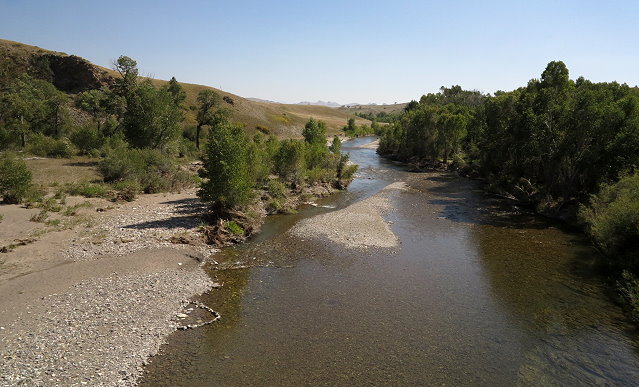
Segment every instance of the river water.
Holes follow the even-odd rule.
[[[405,172],[401,167],[379,158],[374,150],[359,147],[372,139],[364,138],[345,143],[343,148],[361,168],[349,190],[319,202],[320,206],[303,208],[298,214],[270,217],[261,234],[245,245],[230,248],[213,257],[220,264],[209,267],[210,276],[225,286],[199,298],[223,315],[221,322],[193,330],[176,332],[146,368],[142,385],[418,385],[636,385],[639,381],[639,335],[607,294],[595,266],[596,255],[581,235],[562,229],[561,225],[536,217],[482,192],[475,182],[447,174]],[[300,219],[345,207],[379,192],[384,186],[402,180],[412,188],[392,200],[392,210],[384,215],[401,244],[396,248],[354,249],[314,240],[304,240],[285,232]]]

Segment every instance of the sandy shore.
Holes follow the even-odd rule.
[[[34,235],[35,241],[0,255],[0,356],[2,360],[1,385],[134,385],[147,359],[156,353],[164,340],[182,321],[177,315],[184,312],[190,297],[210,290],[213,284],[201,267],[202,261],[215,250],[203,245],[197,246],[171,243],[171,239],[191,240],[201,222],[197,214],[203,209],[192,191],[183,194],[145,195],[134,202],[116,205],[106,202],[94,202],[92,207],[84,209],[81,220],[76,226],[57,231],[47,230],[40,225],[27,221],[33,211],[9,206],[0,207],[0,213],[9,214],[0,225],[0,240],[5,244],[16,235]],[[96,208],[115,206],[104,212],[97,212]]]
[[[398,239],[392,231],[388,222],[384,219],[383,215],[391,210],[390,201],[402,192],[407,190],[406,184],[402,182],[397,182],[389,185],[375,195],[371,197],[340,210],[305,219],[297,224],[289,231],[295,236],[306,239],[315,238],[324,238],[349,248],[368,248],[372,247],[389,248],[398,246]]]

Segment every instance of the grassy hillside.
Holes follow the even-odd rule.
[[[187,108],[184,126],[195,126],[196,97],[200,91],[207,88],[215,91],[223,97],[229,97],[222,104],[232,111],[233,121],[243,124],[248,132],[254,132],[257,126],[265,128],[272,134],[281,137],[299,137],[306,121],[311,117],[326,122],[330,134],[339,133],[349,118],[354,117],[351,111],[320,106],[316,106],[255,102],[227,92],[206,86],[182,83],[187,95],[186,104]],[[16,42],[0,39],[0,85],[14,76],[22,72],[34,73],[38,71],[36,60],[40,57],[54,58],[58,62],[62,62],[54,72],[56,77],[75,76],[78,72],[64,69],[65,63],[73,61],[73,66],[77,66],[81,58],[71,56],[65,53],[52,51]],[[91,86],[100,82],[108,84],[108,79],[118,75],[115,71],[99,66],[90,64],[91,70],[87,77],[92,80]],[[74,83],[74,88],[66,91],[72,93],[80,89],[77,83],[83,81],[81,79]],[[152,79],[153,83],[157,85],[163,85],[168,81]],[[357,124],[371,124],[368,120],[357,118]],[[66,58],[66,60],[58,60],[58,58]],[[66,74],[57,74],[61,72]]]
[[[347,107],[340,107],[339,110],[349,114],[362,113],[366,114],[370,113],[375,114],[382,112],[388,113],[395,113],[403,111],[407,104],[408,103],[397,103],[399,104],[383,105],[358,105]]]

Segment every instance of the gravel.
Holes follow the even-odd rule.
[[[349,248],[368,248],[372,247],[385,248],[392,248],[397,246],[399,242],[397,237],[392,231],[389,224],[382,216],[390,210],[390,199],[399,192],[407,190],[405,183],[397,182],[389,185],[382,190],[378,194],[340,210],[305,219],[294,226],[290,231],[294,236],[304,239],[317,239],[324,238]]]
[[[191,191],[182,194],[144,195],[134,202],[119,204],[114,208],[96,214],[93,226],[77,236],[62,254],[61,262],[66,258],[74,261],[65,266],[67,271],[73,271],[77,265],[84,265],[81,261],[91,261],[98,273],[102,267],[110,267],[108,257],[123,257],[122,265],[126,265],[127,255],[140,251],[131,259],[148,261],[143,270],[125,269],[120,273],[102,270],[100,275],[92,274],[70,282],[57,293],[40,298],[32,298],[12,322],[0,328],[0,385],[95,385],[118,386],[135,385],[148,358],[155,355],[167,336],[185,322],[177,316],[190,313],[189,298],[217,287],[196,262],[182,259],[194,253],[201,253],[204,259],[218,250],[202,243],[198,230],[205,207]],[[176,261],[158,261],[159,248],[167,248],[190,249],[176,255]],[[187,244],[173,244],[171,238]]]
[[[144,249],[164,247],[186,248],[185,245],[173,244],[169,239],[175,236],[182,236],[194,242],[202,241],[197,228],[203,223],[199,215],[205,212],[205,206],[195,197],[194,192],[179,196],[149,195],[134,202],[124,204],[100,217],[99,224],[86,232],[84,236],[75,240],[65,253],[67,257],[75,261],[82,261],[99,259],[102,255],[123,256]],[[195,248],[205,257],[219,251],[201,242],[195,244]]]
[[[210,290],[212,286],[210,279],[198,266],[190,269],[168,269],[152,274],[133,274],[119,275],[115,273],[106,278],[95,278],[78,283],[63,294],[53,294],[43,298],[42,305],[26,306],[23,314],[9,326],[0,328],[0,358],[2,362],[1,385],[93,385],[122,386],[135,384],[148,358],[156,354],[165,337],[178,327],[176,310],[182,312],[191,296]]]

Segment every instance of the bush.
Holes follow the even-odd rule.
[[[623,267],[630,268],[636,272],[639,267],[639,174],[624,177],[614,184],[602,186],[599,193],[592,196],[588,207],[583,206],[579,212],[579,217],[586,225],[588,232],[598,246],[602,248],[605,254],[614,259]]]
[[[86,182],[82,182],[80,183],[74,183],[66,184],[63,188],[64,192],[74,196],[82,196],[90,198],[97,197],[107,197],[110,191],[108,186],[104,184],[97,184]]]
[[[30,138],[26,148],[28,152],[38,156],[46,157],[65,158],[72,157],[77,153],[77,149],[73,145],[69,139],[65,138],[57,139],[40,134],[37,134]]]
[[[98,164],[98,169],[106,182],[120,182],[125,181],[136,182],[141,190],[147,193],[155,193],[181,189],[192,186],[195,178],[187,172],[180,170],[178,165],[174,159],[158,150],[144,149],[117,149],[109,151],[108,155]]]
[[[241,226],[234,221],[229,221],[225,223],[226,229],[235,235],[243,235],[245,231]]]
[[[323,182],[330,182],[334,180],[336,175],[335,170],[317,167],[306,171],[306,175],[307,181],[312,184],[312,183]]]
[[[6,154],[0,158],[0,195],[5,203],[20,203],[28,194],[32,184],[32,175],[26,164],[23,160],[15,158],[14,156]]]
[[[268,182],[267,189],[268,193],[274,198],[280,198],[285,196],[287,189],[286,185],[282,182],[278,180],[271,180]]]
[[[103,147],[105,143],[105,139],[97,129],[96,127],[90,126],[86,126],[76,130],[69,136],[71,141],[79,150],[81,154],[85,155],[89,154],[93,151],[97,150]]]

